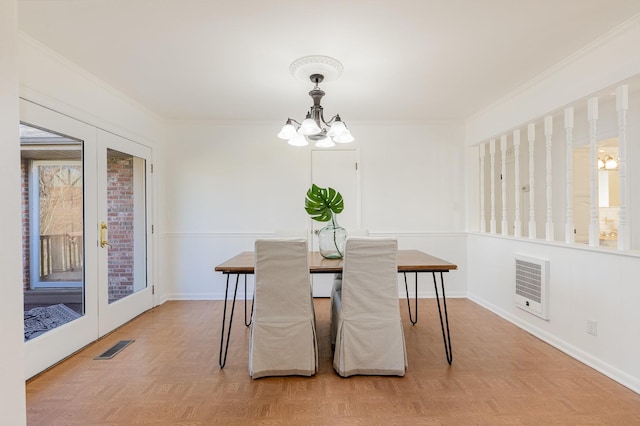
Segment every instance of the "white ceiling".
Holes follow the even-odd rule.
[[[288,70],[291,61],[306,55],[329,55],[341,61],[345,69],[340,79],[320,85],[327,93],[322,103],[328,117],[339,112],[345,121],[383,121],[463,119],[490,104],[640,12],[640,0],[363,0],[311,2],[304,0],[18,0],[19,25],[21,30],[166,119],[283,121],[289,116],[301,120],[312,101],[307,94],[313,84],[293,79]]]

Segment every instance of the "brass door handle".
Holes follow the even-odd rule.
[[[113,245],[109,244],[106,238],[107,225],[105,222],[101,222],[100,225],[100,247],[103,248],[107,246],[111,248],[112,246]]]

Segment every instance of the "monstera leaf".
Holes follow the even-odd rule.
[[[333,214],[338,214],[344,210],[344,202],[341,194],[331,187],[322,188],[312,183],[312,187],[306,192],[305,209],[312,219],[321,222],[326,222],[332,219]]]

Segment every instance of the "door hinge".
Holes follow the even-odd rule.
[[[154,171],[154,165],[155,164],[151,163],[150,168],[150,172],[153,173]]]
[[[152,295],[155,295],[155,285],[152,285]]]
[[[358,164],[356,161],[355,165],[355,169],[357,172],[358,168]]]
[[[152,223],[151,228],[151,232],[153,235],[154,231],[154,226]]]

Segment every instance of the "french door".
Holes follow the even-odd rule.
[[[25,319],[25,375],[28,379],[153,306],[153,298],[150,283],[150,226],[149,214],[151,149],[27,101],[21,99],[21,151],[23,206],[23,279]]]
[[[147,236],[151,234],[151,226],[147,213],[148,200],[150,196],[148,175],[150,175],[151,159],[151,149],[98,129],[97,168],[98,242],[99,336],[103,335],[143,312],[151,308],[153,303],[152,288],[149,284],[149,273]]]

